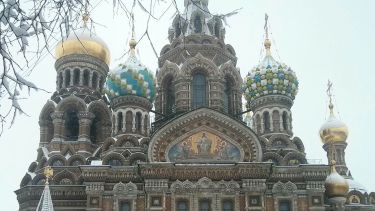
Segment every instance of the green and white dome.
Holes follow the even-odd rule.
[[[256,99],[263,96],[274,94],[284,95],[294,99],[297,93],[298,89],[298,80],[293,70],[288,66],[275,60],[272,56],[270,52],[270,48],[271,44],[267,38],[265,44],[266,51],[266,55],[260,64],[253,68],[251,72],[245,77],[244,91],[246,99],[248,102]]]
[[[155,80],[154,76],[150,70],[139,61],[135,54],[135,40],[131,40],[130,43],[131,50],[130,51],[130,55],[126,62],[122,64],[120,64],[113,70],[109,74],[106,83],[106,92],[109,98],[112,99],[116,97],[131,95],[134,95],[139,97],[143,97],[147,99],[151,102],[153,102],[155,97]]]

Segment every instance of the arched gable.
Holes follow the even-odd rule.
[[[237,90],[241,90],[241,85],[243,84],[243,80],[240,74],[240,73],[231,60],[228,60],[226,63],[222,64],[219,68],[219,72],[225,77],[227,77],[233,80],[234,83],[232,84],[236,87],[233,87]]]
[[[181,68],[181,72],[186,76],[192,76],[196,70],[200,70],[204,72],[207,76],[213,78],[211,77],[218,76],[216,77],[221,77],[223,76],[218,74],[220,74],[217,67],[213,61],[205,57],[202,54],[198,53],[195,56],[188,59],[184,62]]]
[[[45,121],[51,118],[50,115],[52,113],[56,110],[56,103],[54,101],[50,100],[48,100],[46,104],[43,107],[39,116],[39,121]]]
[[[221,149],[227,150],[229,147],[232,156],[238,156],[235,147],[240,151],[240,158],[239,162],[252,162],[250,161],[258,162],[262,161],[262,152],[260,143],[255,133],[249,128],[237,121],[217,111],[207,108],[200,108],[174,119],[173,124],[169,124],[157,130],[151,139],[148,150],[149,162],[167,162],[171,157],[166,154],[170,152],[173,146],[179,143],[183,143],[187,138],[195,136],[199,133],[202,137],[204,132],[208,133],[208,139],[213,139],[211,147],[217,146],[219,151],[215,151],[218,153],[225,153]],[[217,156],[218,162],[221,162],[220,159],[228,155],[222,154],[214,154],[211,156]],[[198,146],[196,142],[193,150],[197,151]],[[213,153],[214,149],[210,148],[210,153]],[[211,159],[207,162],[215,161]],[[230,159],[225,161],[230,161]]]
[[[85,111],[87,107],[85,101],[82,99],[74,95],[70,95],[70,96],[65,98],[58,103],[56,107],[56,111],[65,111],[70,108],[72,107],[76,109],[80,112]]]

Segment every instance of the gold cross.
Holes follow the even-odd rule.
[[[50,166],[46,166],[48,167],[45,167],[44,172],[44,174],[46,178],[46,184],[48,184],[49,179],[52,178],[53,174],[53,170]]]

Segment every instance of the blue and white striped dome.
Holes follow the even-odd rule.
[[[142,64],[138,59],[135,54],[135,42],[132,40],[130,43],[131,50],[130,55],[126,62],[118,65],[115,69],[110,72],[107,78],[106,85],[106,93],[110,99],[121,96],[133,95],[146,98],[151,102],[153,102],[155,97],[155,80],[154,76],[148,68]]]

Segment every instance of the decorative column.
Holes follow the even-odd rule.
[[[48,143],[48,139],[47,141],[48,135],[48,122],[45,120],[41,120],[39,121],[40,131],[40,146],[42,146],[47,143]]]
[[[53,141],[62,141],[64,137],[63,131],[64,127],[63,128],[64,123],[63,116],[64,113],[62,112],[55,112],[51,115],[52,121],[53,119],[54,132]]]
[[[103,209],[103,199],[104,187],[104,183],[102,182],[96,182],[92,183],[84,184],[86,185],[87,205],[87,211],[102,211]]]
[[[95,115],[90,112],[79,112],[78,116],[79,120],[79,135],[78,140],[81,141],[90,141],[90,129],[93,118],[94,120]]]
[[[74,72],[74,71],[72,68],[70,71],[70,86],[73,86]]]
[[[92,87],[92,81],[93,75],[93,71],[90,71],[89,76],[89,87]]]
[[[83,86],[83,79],[84,71],[82,70],[80,70],[80,78],[79,85],[82,86]]]
[[[136,118],[136,114],[137,113],[133,112],[132,126],[132,132],[134,133],[136,130],[135,122]]]

